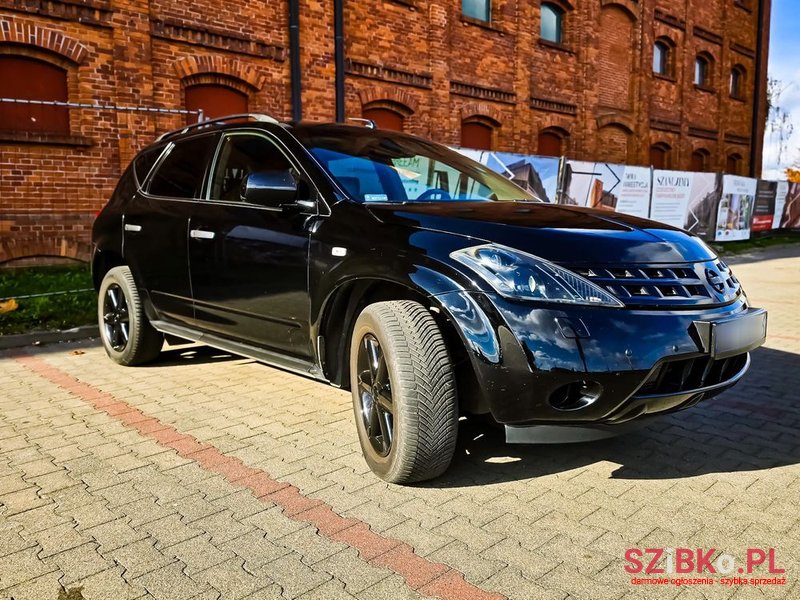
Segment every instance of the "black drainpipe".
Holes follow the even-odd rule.
[[[764,90],[761,88],[762,84],[762,77],[765,61],[763,57],[763,53],[765,49],[766,9],[767,0],[758,0],[758,24],[755,69],[756,92],[754,99],[752,127],[751,142],[750,165],[750,176],[755,178],[761,169],[761,165],[756,164],[758,158],[760,154],[759,148],[757,148],[758,137],[757,132],[766,126],[765,122],[762,118],[762,110]]]
[[[299,0],[289,0],[288,4],[289,10],[289,34],[290,56],[291,104],[292,102],[292,117],[293,121],[302,121],[302,93],[301,70],[300,49]]]
[[[344,0],[334,0],[334,32],[335,54],[335,110],[337,122],[344,122],[345,118],[345,87],[344,83],[345,71],[344,46]]]

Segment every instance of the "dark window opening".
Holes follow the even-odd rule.
[[[462,0],[462,13],[464,16],[488,22],[491,20],[491,4],[490,0]]]
[[[227,86],[215,84],[200,84],[187,87],[185,91],[185,105],[187,110],[197,111],[202,109],[204,118],[208,119],[222,117],[228,115],[248,113],[249,108],[248,95]],[[189,114],[187,118],[187,123],[195,123],[198,119],[197,115]]]
[[[541,26],[540,35],[542,39],[559,44],[563,43],[563,31],[564,11],[559,7],[553,4],[547,3],[541,4]]]
[[[651,146],[650,151],[650,161],[652,166],[657,169],[666,169],[670,168],[670,159],[671,149],[669,145],[662,143],[658,143]]]
[[[691,170],[695,172],[705,172],[708,170],[710,157],[709,153],[706,151],[701,149],[693,152],[691,159]]]
[[[539,134],[538,138],[537,153],[542,156],[547,156],[560,157],[563,153],[563,140],[562,136],[551,131],[544,131]]]
[[[741,155],[737,154],[732,154],[727,157],[726,164],[726,173],[733,175],[741,175],[741,171],[742,159]]]
[[[744,93],[745,71],[741,66],[736,66],[731,70],[730,83],[730,96],[737,99],[741,99],[744,98]]]
[[[291,163],[273,142],[261,136],[253,135],[232,135],[227,137],[223,143],[219,156],[218,165],[211,184],[210,199],[234,202],[242,201],[241,188],[247,176],[255,172],[264,171],[284,171],[293,169]]]
[[[708,88],[711,83],[711,61],[707,56],[701,55],[696,57],[694,76],[694,83],[696,86]]]
[[[398,112],[390,109],[377,107],[364,109],[362,113],[363,118],[372,120],[379,129],[402,132],[404,129],[404,116]]]
[[[492,138],[493,128],[485,123],[471,121],[469,122],[462,122],[461,131],[461,147],[482,150],[492,150]]]
[[[27,57],[8,55],[0,55],[0,97],[29,100],[68,102],[67,70],[43,61]],[[68,107],[0,102],[0,131],[12,132],[48,133],[62,135],[70,135],[69,112]]]
[[[670,70],[670,46],[666,43],[662,41],[657,41],[654,45],[653,68],[653,72],[658,75],[667,76],[671,75]]]

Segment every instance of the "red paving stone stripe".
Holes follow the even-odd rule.
[[[232,484],[248,489],[259,499],[280,506],[287,518],[308,523],[316,528],[320,536],[345,544],[357,550],[361,559],[372,565],[389,569],[404,578],[409,587],[426,596],[450,600],[473,600],[506,599],[502,594],[487,592],[467,582],[462,572],[418,555],[410,545],[372,531],[367,524],[357,519],[343,517],[322,501],[311,499],[303,495],[297,487],[273,478],[267,472],[247,466],[238,458],[226,455],[213,446],[199,441],[190,435],[185,434],[113,396],[79,380],[35,355],[16,356],[16,361],[31,371],[62,388],[163,446],[173,449],[181,456],[194,461],[205,470],[219,474]]]

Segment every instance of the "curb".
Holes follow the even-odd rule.
[[[24,334],[6,335],[0,336],[0,350],[15,348],[33,345],[59,343],[82,340],[99,337],[99,327],[96,325],[89,325],[61,331],[54,331],[36,332]]]

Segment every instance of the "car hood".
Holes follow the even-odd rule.
[[[366,207],[377,219],[384,223],[469,237],[477,243],[493,242],[530,253],[554,262],[565,264],[611,265],[616,264],[698,262],[716,258],[713,252],[696,236],[667,225],[615,212],[541,203],[491,202],[428,202],[400,204],[371,204]]]

